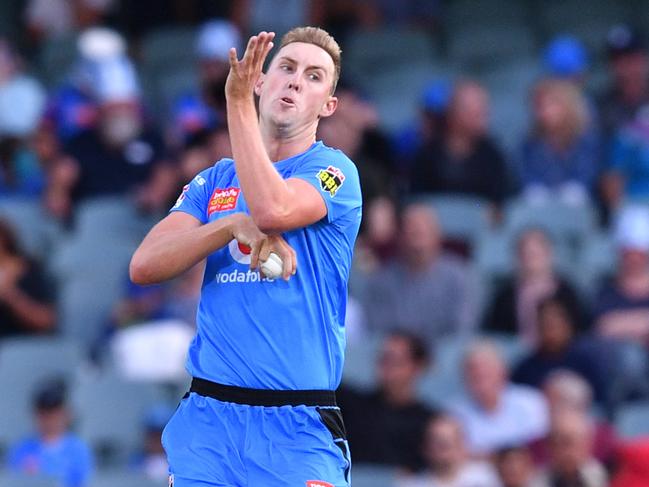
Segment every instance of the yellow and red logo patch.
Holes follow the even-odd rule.
[[[232,210],[236,207],[237,202],[240,192],[240,188],[236,188],[219,189],[215,190],[210,198],[208,208],[208,216],[216,212]]]
[[[340,169],[329,165],[326,169],[322,169],[317,173],[317,177],[320,182],[321,188],[324,191],[329,193],[332,198],[335,195],[342,185],[345,179],[345,176]]]

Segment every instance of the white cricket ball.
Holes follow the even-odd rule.
[[[282,276],[283,270],[283,262],[279,255],[275,253],[270,253],[268,259],[260,263],[260,268],[265,277],[271,279],[276,279]]]

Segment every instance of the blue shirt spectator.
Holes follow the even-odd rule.
[[[62,487],[84,487],[88,482],[94,468],[94,460],[90,448],[79,438],[69,431],[70,418],[66,403],[66,393],[64,383],[58,379],[51,379],[40,386],[34,397],[33,403],[37,432],[11,447],[8,454],[8,465],[11,470],[28,475],[42,475],[51,477],[60,481]]]

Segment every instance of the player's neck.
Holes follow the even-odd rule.
[[[305,129],[292,133],[285,131],[278,127],[271,127],[261,123],[261,131],[263,142],[270,160],[273,162],[281,161],[302,153],[309,149],[316,139],[315,132],[315,127],[305,127]]]

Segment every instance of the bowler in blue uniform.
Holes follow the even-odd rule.
[[[275,34],[263,32],[251,38],[241,61],[233,48],[230,53],[230,72],[226,86],[227,112],[233,159],[223,159],[188,182],[169,215],[152,229],[131,259],[131,279],[139,284],[156,283],[176,276],[205,259],[206,265],[197,320],[197,333],[189,349],[187,368],[193,378],[191,388],[163,433],[163,442],[170,464],[171,480],[176,487],[259,486],[348,487],[351,461],[343,421],[333,393],[341,381],[345,342],[344,320],[352,253],[361,218],[361,195],[357,168],[344,154],[315,140],[319,118],[333,115],[338,102],[333,93],[340,73],[340,47],[326,31],[312,27],[299,27],[285,35],[265,74],[261,71]],[[256,270],[272,251],[283,260],[283,278],[270,280]]]

